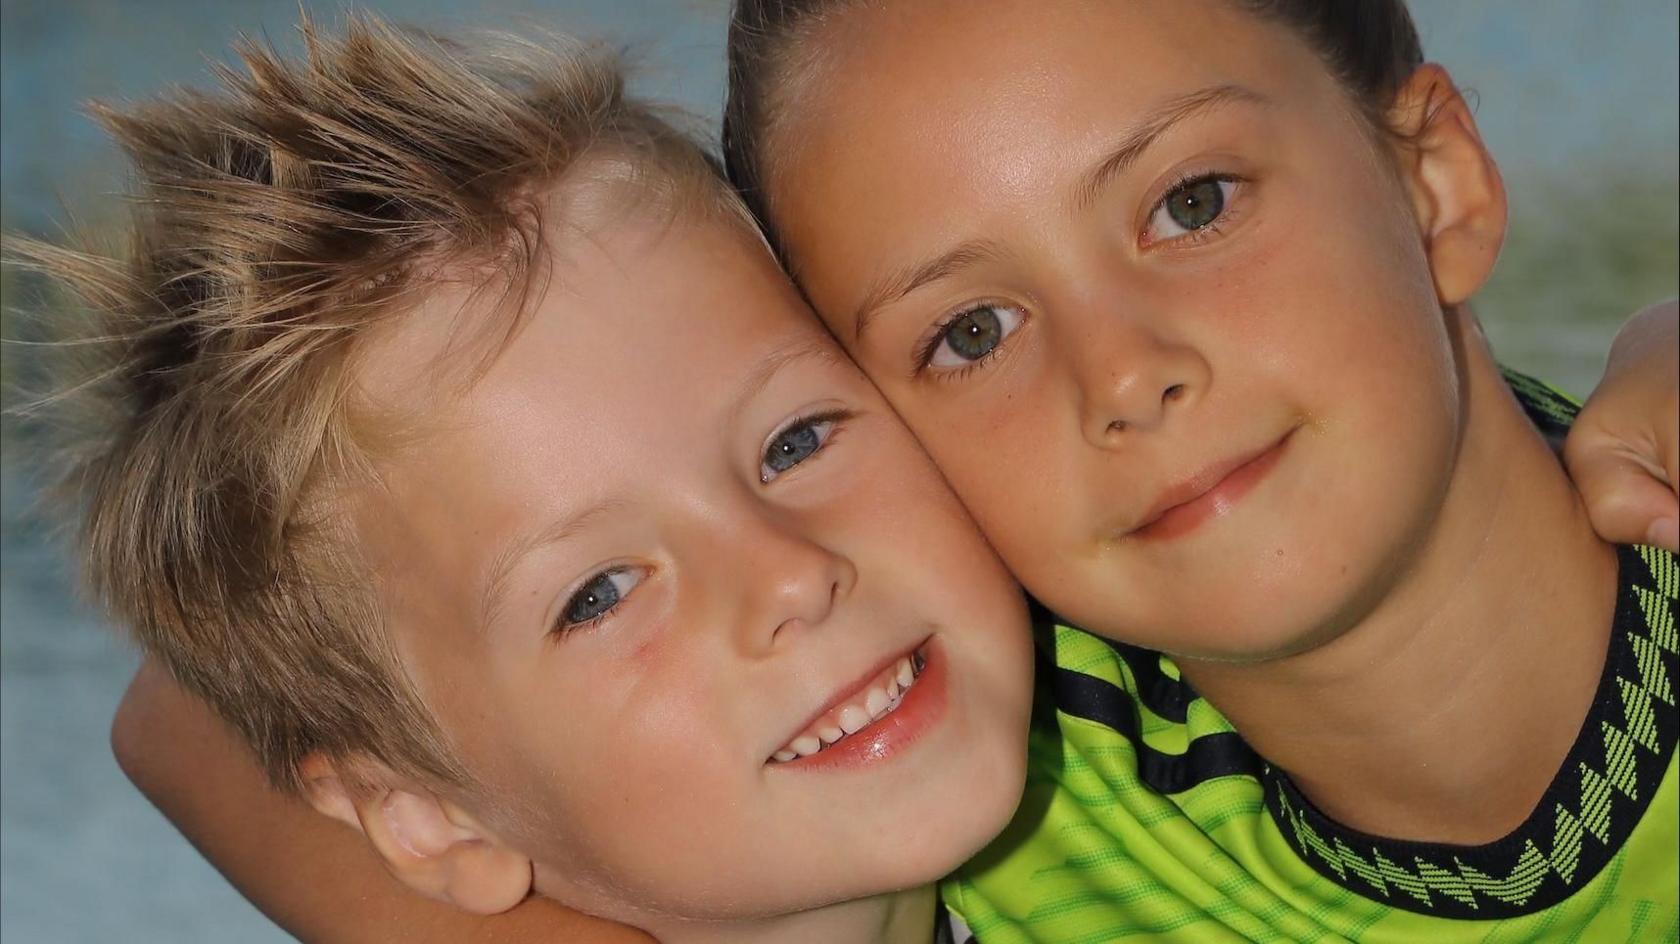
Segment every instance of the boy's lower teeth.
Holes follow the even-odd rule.
[[[911,677],[909,683],[902,686],[897,696],[891,698],[877,711],[868,712],[853,705],[843,710],[839,717],[840,727],[820,727],[814,737],[808,734],[796,739],[785,748],[776,752],[770,760],[777,763],[785,763],[819,753],[896,710],[925,667],[925,658],[918,649],[909,658]],[[872,690],[871,697],[879,693]]]

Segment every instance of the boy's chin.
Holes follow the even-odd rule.
[[[936,800],[923,805],[914,815],[902,821],[916,823],[896,839],[875,845],[876,860],[861,872],[877,891],[900,889],[935,882],[952,873],[995,840],[1007,828],[1017,812],[1025,789],[1027,745],[1024,730],[1021,737],[977,746],[967,760],[962,778],[939,785],[929,784],[928,794]]]

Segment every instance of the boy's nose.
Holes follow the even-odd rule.
[[[1158,336],[1141,326],[1109,325],[1100,338],[1093,338],[1070,353],[1075,361],[1075,380],[1078,386],[1080,424],[1087,442],[1101,449],[1118,448],[1138,434],[1157,428],[1200,396],[1208,384],[1209,374],[1206,362],[1193,348]]]
[[[772,511],[759,512],[731,538],[742,549],[726,567],[739,568],[731,579],[741,581],[744,604],[739,623],[743,645],[750,651],[768,650],[787,634],[803,632],[823,625],[854,587],[858,576],[852,560],[830,548],[803,522],[784,517]]]

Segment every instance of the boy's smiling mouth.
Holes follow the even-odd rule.
[[[909,693],[918,683],[927,664],[927,639],[914,649],[895,658],[869,676],[860,684],[837,696],[819,715],[772,755],[768,762],[772,765],[787,764],[824,753],[837,745],[850,745],[856,734],[868,735],[877,723],[897,711]]]

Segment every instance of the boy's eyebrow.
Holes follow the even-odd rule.
[[[1159,137],[1175,125],[1201,111],[1234,101],[1262,104],[1268,101],[1260,93],[1236,84],[1222,84],[1204,88],[1169,99],[1121,136],[1118,143],[1105,157],[1074,189],[1073,205],[1076,209],[1088,206],[1108,182],[1131,166]],[[921,287],[949,276],[975,263],[997,257],[1003,251],[999,243],[984,239],[970,239],[925,262],[902,269],[878,282],[865,296],[856,309],[852,320],[854,344],[860,341],[871,320],[882,308]]]
[[[763,357],[756,366],[746,374],[739,386],[729,411],[729,421],[732,425],[743,408],[783,369],[793,362],[810,358],[816,358],[831,363],[840,363],[843,359],[826,334],[804,334]]]
[[[566,540],[585,528],[590,522],[625,506],[628,502],[619,498],[608,498],[582,509],[575,513],[509,542],[496,556],[487,570],[488,575],[481,598],[479,625],[486,629],[495,621],[505,597],[506,582],[518,563],[535,550]]]
[[[1261,105],[1267,101],[1264,96],[1246,87],[1234,84],[1222,84],[1204,88],[1172,98],[1158,106],[1119,138],[1118,143],[1108,154],[1074,189],[1071,205],[1076,211],[1088,208],[1107,184],[1137,161],[1157,139],[1178,123],[1200,112],[1235,101]]]

